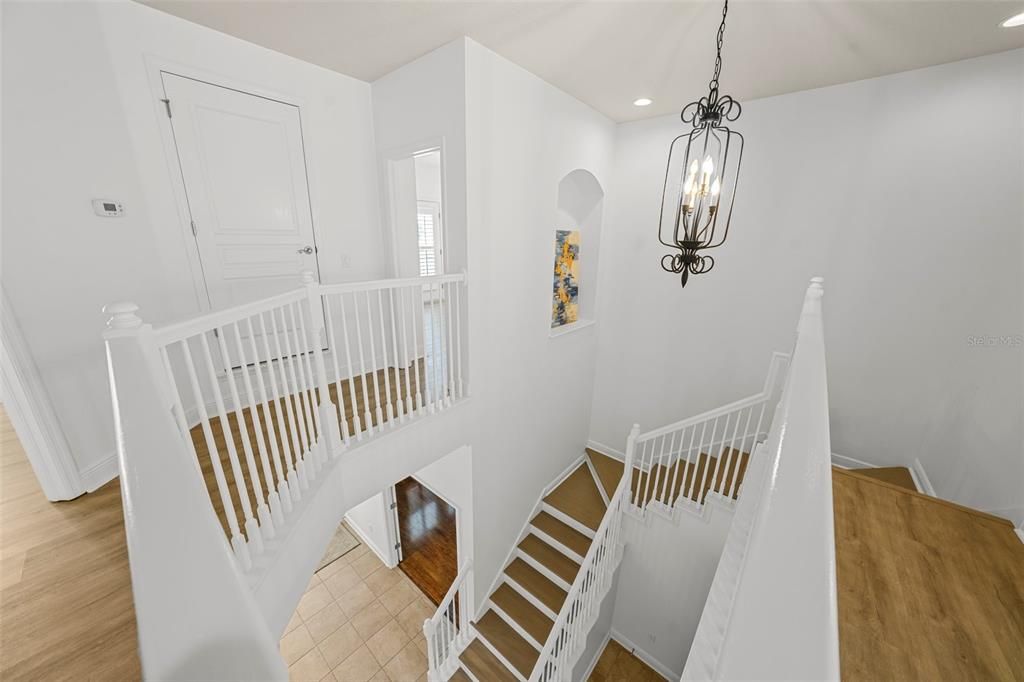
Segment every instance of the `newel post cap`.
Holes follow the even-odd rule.
[[[132,302],[118,302],[104,306],[103,313],[110,315],[106,327],[110,330],[121,330],[137,328],[142,326],[142,319],[134,313],[139,310],[139,306]]]
[[[311,270],[303,270],[301,273],[301,280],[303,284],[311,284],[316,283],[315,273]]]

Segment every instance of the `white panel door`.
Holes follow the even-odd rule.
[[[296,106],[164,72],[162,76],[171,122],[209,305],[218,310],[300,287],[300,271],[310,270],[319,275],[309,198],[299,110]]]

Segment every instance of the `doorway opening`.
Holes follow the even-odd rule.
[[[396,525],[398,538],[398,566],[415,585],[434,603],[439,605],[458,574],[458,525],[456,508],[417,479],[410,476],[397,483],[394,488]]]

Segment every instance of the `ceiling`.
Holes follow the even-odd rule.
[[[701,0],[654,2],[644,0],[562,1],[390,1],[142,0],[147,5],[286,54],[370,82],[445,43],[465,34],[619,122],[677,112],[684,104],[702,95],[713,68],[715,34],[721,11],[721,2]],[[721,89],[741,101],[861,79],[1007,50],[1024,46],[1024,28],[1001,28],[1000,22],[1024,9],[1024,0],[732,0],[726,29]],[[651,97],[653,104],[642,109],[631,104],[638,97]]]

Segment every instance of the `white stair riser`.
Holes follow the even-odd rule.
[[[514,618],[489,599],[486,606],[497,614],[521,636],[535,648],[538,652],[543,648],[543,643],[537,641],[527,632],[522,628]]]
[[[503,582],[508,585],[532,604],[548,617],[553,620],[557,620],[557,614],[546,606],[536,597],[518,583],[506,575],[503,579]]]
[[[538,561],[517,547],[516,555],[527,563],[533,568],[564,590],[568,591],[571,589],[571,585],[551,571]]]
[[[473,630],[475,631],[477,639],[488,648],[489,651],[516,677],[523,682],[527,682],[527,679],[515,668],[479,630],[474,623]]]
[[[543,512],[545,511],[557,519],[591,539],[595,537],[595,531],[568,515],[545,502],[541,504]]]
[[[582,564],[585,558],[535,526],[531,525],[530,530],[532,534],[541,539],[578,564]]]

